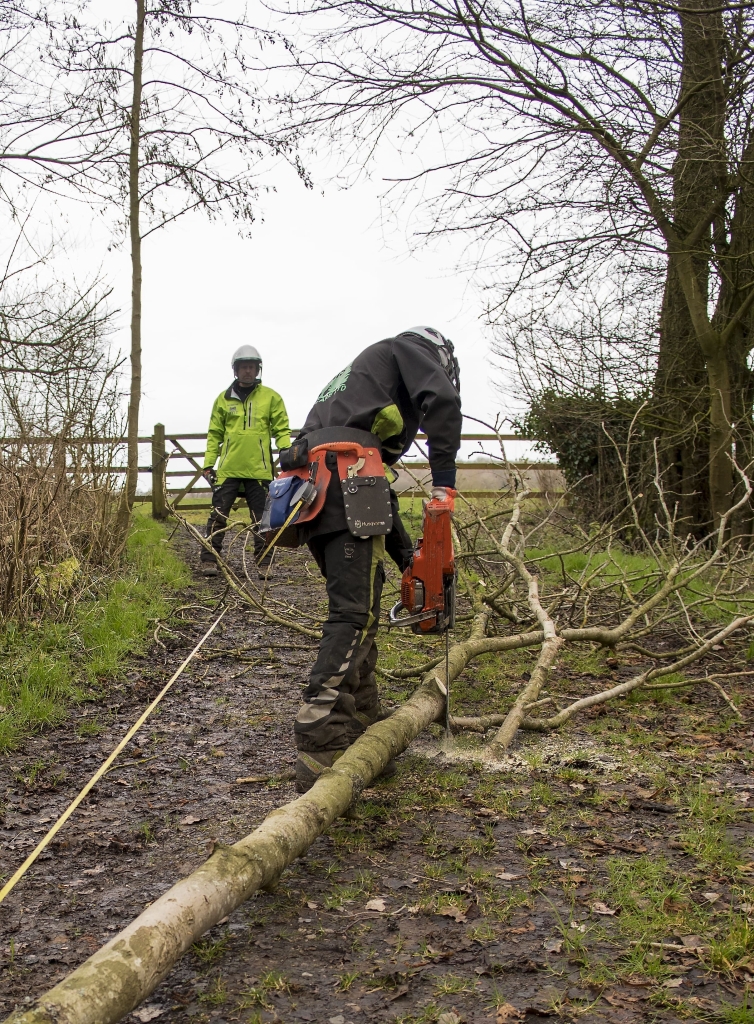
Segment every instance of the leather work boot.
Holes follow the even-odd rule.
[[[216,577],[218,574],[218,568],[216,563],[212,562],[201,562],[200,564],[202,575],[206,577]]]
[[[295,788],[298,793],[305,793],[313,786],[325,768],[332,767],[344,752],[343,750],[327,751],[317,751],[316,754],[299,750],[295,768]],[[380,779],[386,779],[394,776],[397,771],[397,765],[395,760],[391,759],[378,777]]]

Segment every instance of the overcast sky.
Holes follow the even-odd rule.
[[[210,223],[200,215],[188,216],[144,241],[143,388],[140,428],[145,435],[160,421],[171,431],[200,432],[206,429],[213,400],[232,380],[230,362],[233,351],[244,342],[256,345],[264,359],[263,382],[283,394],[293,427],[301,424],[323,385],[368,344],[412,326],[430,324],[451,336],[460,360],[464,410],[483,419],[503,410],[495,384],[500,377],[490,353],[491,330],[482,323],[483,299],[468,276],[454,270],[462,254],[461,243],[412,249],[402,230],[381,216],[382,182],[365,180],[346,190],[324,183],[311,192],[281,166],[275,181],[277,191],[262,197],[259,208],[264,218],[254,229],[252,238],[241,238],[232,224]],[[79,230],[74,216],[69,237],[76,239],[68,255],[80,271],[99,267],[115,288],[113,301],[121,310],[113,343],[127,352],[130,266],[127,250],[106,251],[106,229]],[[526,446],[515,444],[510,455],[519,456]]]
[[[410,234],[412,202],[409,198],[395,218],[384,218],[381,202],[390,178],[417,171],[433,152],[402,153],[395,148],[380,148],[369,172],[344,189],[332,182],[342,169],[320,140],[320,155],[301,153],[316,186],[308,190],[283,161],[260,168],[262,185],[276,190],[259,195],[259,218],[250,238],[241,238],[232,223],[210,223],[201,214],[187,215],[145,239],[143,250],[143,375],[140,432],[149,435],[155,422],[163,422],[169,432],[204,432],[214,398],[231,383],[231,354],[241,344],[252,343],[264,357],[263,381],[283,395],[293,426],[300,426],[322,387],[367,345],[416,325],[434,326],[454,340],[460,364],[464,411],[484,419],[519,410],[504,409],[496,384],[501,379],[490,353],[493,334],[483,321],[483,297],[470,274],[457,272],[468,240],[461,236],[429,246],[415,244]],[[129,349],[130,263],[128,247],[112,248],[112,213],[95,212],[84,202],[64,201],[52,206],[43,196],[34,213],[41,220],[49,218],[54,234],[65,237],[67,255],[55,261],[60,273],[84,285],[98,273],[113,289],[112,304],[119,309],[112,344],[126,355]],[[133,3],[109,0],[100,10],[132,17]],[[520,457],[528,447],[517,442],[508,453]]]

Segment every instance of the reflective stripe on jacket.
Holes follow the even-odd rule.
[[[232,385],[215,400],[211,415],[204,464],[205,469],[213,467],[219,456],[217,485],[229,478],[268,480],[273,479],[272,460],[272,439],[274,438],[278,449],[289,447],[291,443],[289,423],[284,403],[279,393],[259,383],[244,401]]]

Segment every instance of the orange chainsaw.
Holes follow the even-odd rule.
[[[456,576],[451,528],[451,515],[454,509],[455,490],[447,488],[447,500],[432,499],[424,506],[421,538],[417,541],[410,563],[402,575],[400,600],[390,609],[389,622],[391,626],[410,626],[416,634],[442,634],[455,625]],[[403,609],[408,615],[398,615]]]

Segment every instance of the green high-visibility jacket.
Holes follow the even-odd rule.
[[[219,395],[214,403],[209,426],[204,468],[212,468],[219,457],[217,484],[229,478],[253,479],[267,481],[273,479],[272,446],[271,441],[274,437],[278,449],[288,448],[291,443],[288,415],[283,400],[277,392],[259,383],[244,401],[235,390],[235,383]]]

